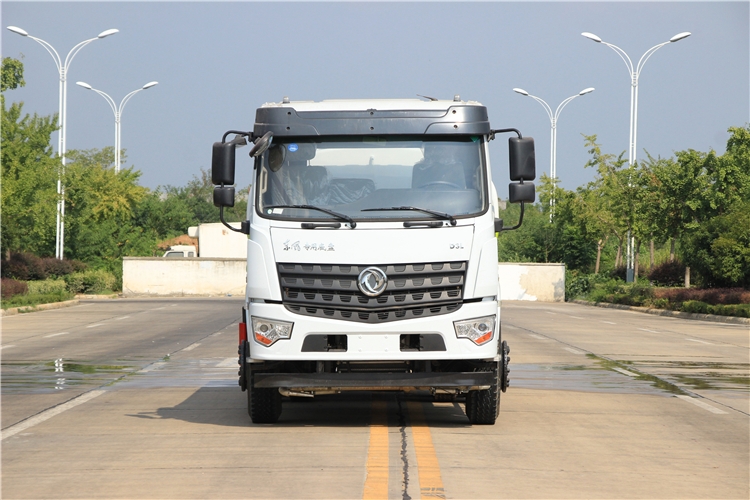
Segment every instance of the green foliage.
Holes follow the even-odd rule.
[[[68,289],[71,293],[82,294],[97,294],[105,292],[110,292],[115,289],[116,281],[115,275],[102,269],[94,269],[78,273],[67,275],[64,279]]]
[[[40,295],[64,292],[68,291],[67,285],[64,279],[58,279],[50,279],[35,281],[28,281],[27,284],[29,294],[36,294]]]
[[[23,76],[24,70],[23,63],[19,60],[8,57],[4,57],[2,61],[0,84],[0,91],[4,92],[7,90],[14,89],[25,86],[25,81]]]
[[[73,299],[73,294],[67,291],[61,291],[45,294],[31,294],[15,295],[2,302],[2,309],[5,309],[17,307],[31,307],[42,304],[58,302]]]
[[[750,287],[750,199],[736,204],[724,214],[713,217],[688,234],[683,244],[684,262],[698,273],[702,283],[707,286],[735,286]]]
[[[704,314],[711,314],[729,316],[750,317],[750,304],[730,304],[726,305],[722,304],[718,305],[713,305],[703,302],[695,300],[690,300],[682,303],[680,310],[684,312]]]
[[[1,244],[4,251],[25,251],[44,256],[54,254],[57,197],[56,190],[60,161],[54,157],[50,143],[51,134],[58,128],[56,118],[22,115],[22,103],[14,103],[7,109],[3,100],[1,111],[0,141],[2,168],[2,196],[1,200],[2,220]]]

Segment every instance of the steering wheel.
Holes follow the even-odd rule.
[[[425,188],[432,186],[448,186],[457,189],[463,189],[462,187],[454,183],[446,181],[432,181],[427,183],[420,186],[419,187],[420,189]]]

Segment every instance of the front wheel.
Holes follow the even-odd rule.
[[[494,425],[499,414],[500,399],[502,382],[501,381],[501,371],[496,366],[493,370],[495,376],[494,381],[490,388],[486,390],[472,390],[467,393],[465,405],[465,412],[469,420],[472,425]]]
[[[282,397],[277,388],[255,388],[252,379],[251,373],[247,385],[248,401],[248,412],[253,423],[259,424],[264,423],[275,423],[278,419],[282,411]]]

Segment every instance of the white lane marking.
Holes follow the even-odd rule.
[[[648,329],[642,328],[638,328],[638,330],[639,330],[652,333],[660,333],[660,332]]]
[[[541,340],[547,340],[547,338],[539,335],[533,334],[528,334],[530,337]]]
[[[6,345],[4,346],[0,346],[0,350],[6,349],[9,348],[15,347],[15,345]]]
[[[44,336],[44,338],[50,338],[63,335],[69,334],[69,332],[59,332],[61,333],[57,333]]]
[[[7,428],[2,431],[2,436],[0,440],[3,440],[51,418],[77,406],[87,402],[105,393],[105,390],[93,390],[64,403],[44,411],[24,421],[18,423]]]
[[[639,375],[635,373],[631,372],[627,370],[616,367],[613,367],[613,371],[614,370],[622,374],[632,377],[638,377]]]
[[[98,324],[94,324],[86,326],[86,328],[92,328],[105,325],[102,323],[96,323]]]
[[[195,343],[183,349],[183,351],[190,351],[201,345],[200,343]]]
[[[157,362],[144,368],[138,371],[137,373],[145,373],[161,368],[167,364],[164,362]]]
[[[215,366],[218,368],[236,368],[238,365],[238,359],[239,358],[236,357],[232,358],[228,358],[220,362]]]
[[[547,311],[545,311],[545,313],[553,315],[557,315],[558,314],[553,312]]]
[[[688,341],[700,343],[708,345],[714,345],[714,344],[700,340],[692,339],[688,338],[684,339]]]
[[[127,315],[125,316],[124,316],[116,318],[114,319],[117,321],[130,318],[132,316]]]
[[[167,307],[165,306],[162,307],[151,309],[152,311],[161,310],[165,309]]]
[[[565,350],[574,354],[581,355],[585,354],[585,353],[576,349],[568,347],[564,347]]]
[[[567,315],[568,317],[576,319],[580,319],[582,320],[587,318],[579,317],[580,316]]]
[[[618,323],[607,321],[600,321],[603,323],[612,325],[616,325]]]
[[[727,412],[706,403],[699,399],[694,398],[686,395],[676,395],[676,397],[689,402],[706,410],[715,414],[727,414]]]

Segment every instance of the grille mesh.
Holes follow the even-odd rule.
[[[294,313],[348,321],[377,323],[445,314],[458,310],[462,304],[467,262],[448,262],[444,263],[403,264],[376,265],[388,275],[387,289],[379,297],[369,297],[361,293],[357,285],[357,279],[360,273],[371,265],[329,265],[282,263],[277,266],[285,307]]]

